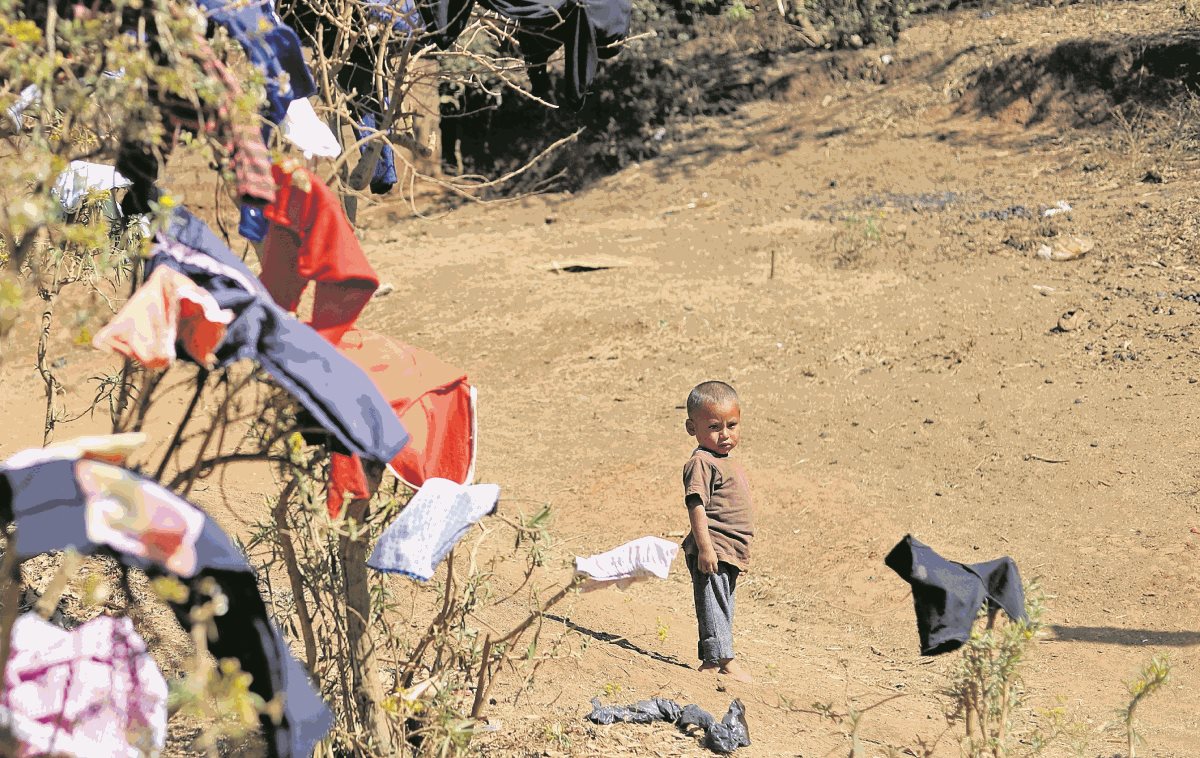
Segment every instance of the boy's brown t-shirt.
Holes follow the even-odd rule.
[[[684,466],[683,475],[686,502],[689,495],[698,495],[704,507],[711,541],[718,560],[728,563],[744,571],[750,567],[750,543],[753,537],[752,503],[747,478],[742,468],[727,456],[721,456],[703,448],[697,448]],[[683,544],[685,554],[696,555],[698,551],[693,534],[689,533]]]

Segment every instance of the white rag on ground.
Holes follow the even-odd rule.
[[[586,592],[614,585],[622,590],[634,582],[652,578],[666,579],[671,565],[679,550],[679,544],[657,537],[648,536],[634,540],[604,553],[588,557],[576,557],[576,575],[585,577],[580,590]]]

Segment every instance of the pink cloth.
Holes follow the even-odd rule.
[[[114,351],[137,360],[149,369],[165,369],[176,357],[175,342],[181,342],[189,356],[199,364],[212,368],[216,360],[213,352],[224,336],[226,327],[233,319],[232,312],[222,309],[210,293],[192,282],[188,277],[166,266],[159,266],[107,325],[96,334],[91,344],[98,349]]]
[[[12,652],[5,676],[5,690],[0,699],[0,723],[7,723],[20,744],[17,757],[51,754],[95,758],[135,758],[161,750],[165,743],[167,712],[167,685],[129,619],[100,616],[69,632],[31,613],[18,617],[12,632]]]
[[[171,572],[184,577],[192,577],[196,572],[198,561],[196,543],[203,529],[204,517],[200,511],[155,483],[141,479],[126,469],[99,462],[81,460],[75,464],[76,479],[86,499],[86,529],[88,538],[94,542],[107,545],[127,555],[134,555],[163,565]]]

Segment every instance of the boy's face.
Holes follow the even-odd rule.
[[[705,405],[696,411],[684,424],[689,435],[694,436],[700,446],[717,453],[728,454],[737,446],[740,438],[740,405],[735,401],[725,403]]]

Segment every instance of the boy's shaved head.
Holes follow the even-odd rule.
[[[695,412],[707,406],[714,405],[722,405],[739,402],[737,393],[729,384],[719,381],[706,381],[696,386],[690,393],[687,399],[686,407],[689,418],[693,416]]]

